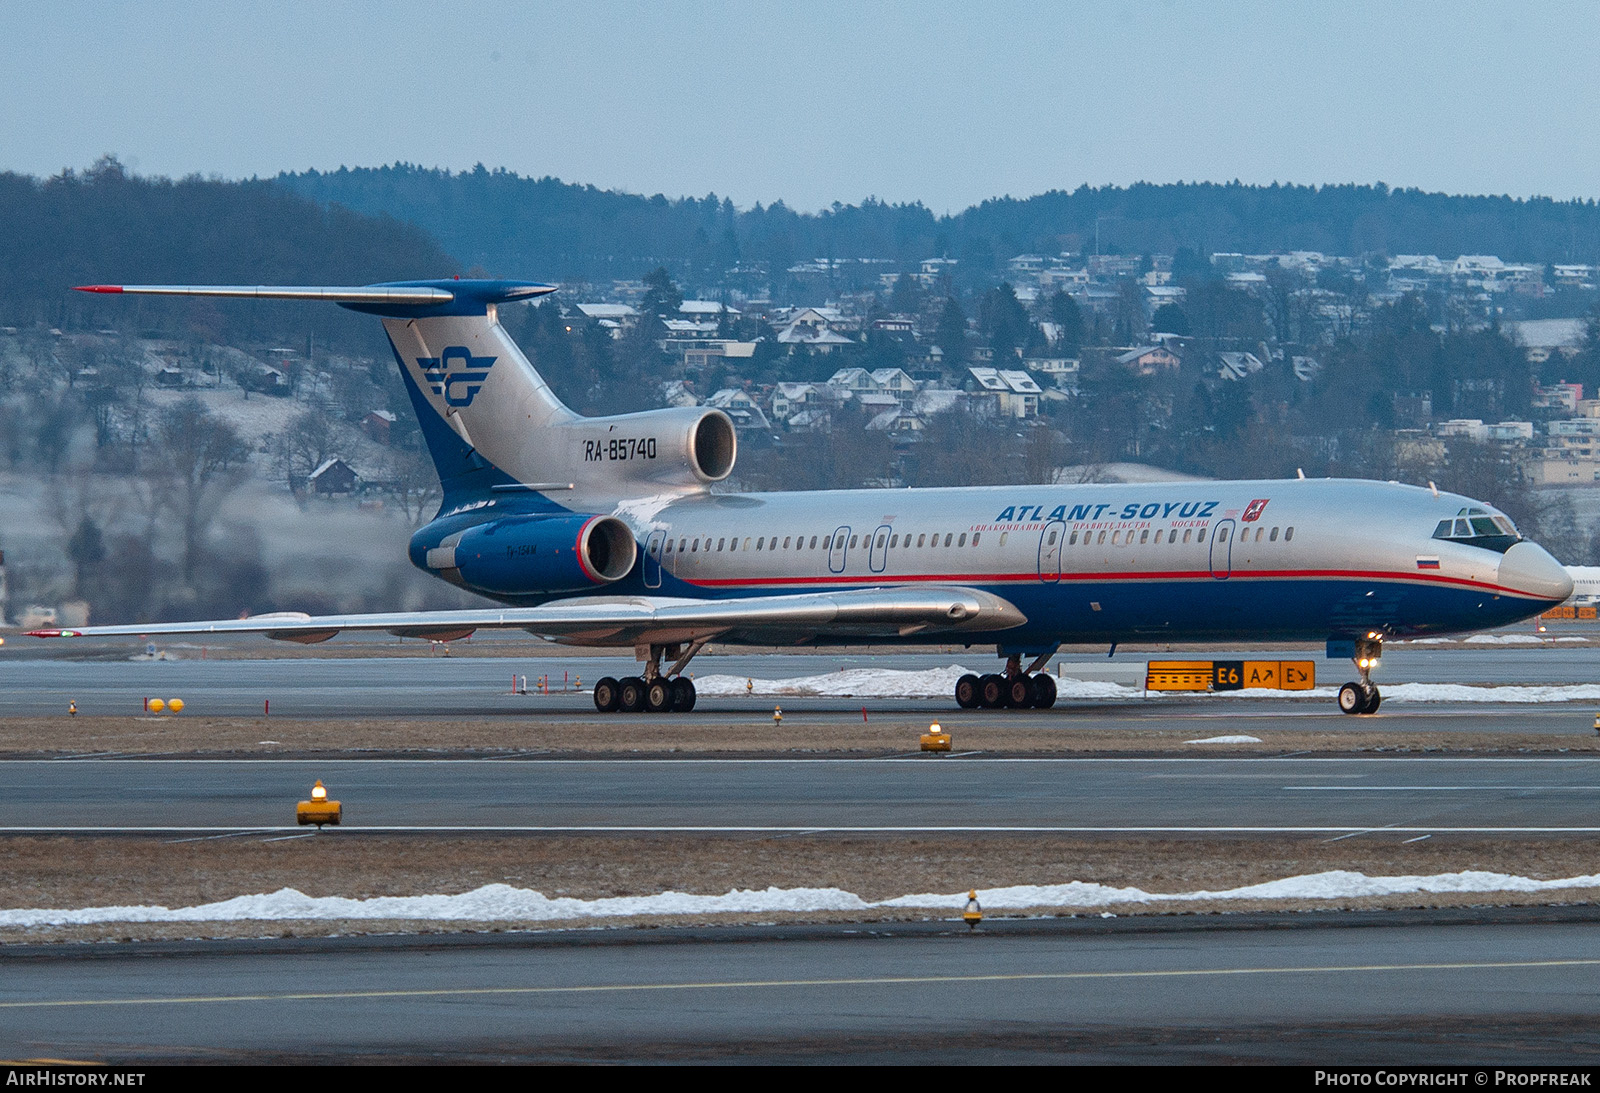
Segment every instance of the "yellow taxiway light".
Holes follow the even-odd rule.
[[[783,718],[781,707],[775,706],[772,717],[775,726],[781,725]]]
[[[920,740],[920,747],[923,752],[949,752],[951,748],[951,734],[942,729],[939,723],[935,722],[929,726],[928,732],[921,735]]]
[[[185,706],[184,701],[180,698],[174,698],[167,701],[167,708],[173,713],[181,713]]]
[[[311,792],[310,800],[299,802],[296,809],[296,818],[299,826],[314,824],[320,829],[324,824],[338,826],[342,821],[342,807],[340,801],[328,799],[328,793],[322,782],[317,780]]]
[[[970,889],[969,896],[962,918],[971,929],[975,929],[984,916],[977,897],[975,889]]]
[[[165,710],[166,704],[164,700],[160,698],[152,698],[147,701],[146,708],[150,713],[155,713],[159,714]]]

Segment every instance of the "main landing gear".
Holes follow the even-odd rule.
[[[678,645],[654,645],[639,648],[639,659],[645,662],[644,675],[619,679],[604,677],[596,682],[593,689],[595,707],[601,712],[617,712],[686,713],[694,708],[697,696],[693,680],[679,674],[706,642],[696,641],[685,651]],[[660,667],[663,655],[676,658],[671,667],[664,673]]]
[[[1051,708],[1057,699],[1057,690],[1054,679],[1046,673],[1037,671],[1047,662],[1053,651],[1042,654],[1034,660],[1026,671],[1022,670],[1019,654],[1008,657],[1004,674],[964,675],[956,683],[954,695],[959,706],[964,709],[979,708]]]
[[[1382,699],[1379,689],[1371,680],[1371,671],[1381,663],[1382,634],[1370,631],[1365,637],[1356,641],[1356,652],[1354,660],[1360,675],[1360,682],[1348,682],[1340,688],[1337,698],[1338,707],[1342,713],[1350,715],[1372,714],[1377,712]]]

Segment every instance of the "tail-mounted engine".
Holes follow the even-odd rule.
[[[615,517],[586,514],[505,516],[446,536],[437,546],[429,548],[413,539],[413,549],[422,554],[423,567],[454,583],[491,595],[538,595],[580,591],[620,580],[632,570],[636,557],[636,542],[627,525]]]
[[[732,420],[720,410],[697,408],[655,410],[608,417],[575,419],[550,431],[564,448],[562,461],[571,466],[571,479],[582,488],[606,487],[628,483],[666,487],[704,486],[725,479],[733,470],[738,445]]]

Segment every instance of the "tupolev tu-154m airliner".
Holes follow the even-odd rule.
[[[761,493],[713,493],[735,466],[737,438],[729,417],[714,408],[675,408],[587,419],[564,406],[498,322],[498,307],[548,294],[554,286],[520,281],[454,279],[352,287],[84,286],[96,293],[325,301],[381,317],[443,488],[442,508],[409,542],[414,565],[499,604],[470,610],[317,616],[286,612],[241,619],[35,631],[38,636],[260,633],[275,639],[314,644],[349,629],[453,641],[481,629],[514,629],[575,646],[632,648],[643,669],[633,677],[598,680],[592,696],[600,711],[688,711],[696,692],[684,669],[708,641],[762,645],[993,644],[1005,668],[958,681],[953,698],[961,707],[1050,707],[1057,688],[1041,667],[1063,643],[1315,641],[1355,662],[1359,678],[1339,690],[1338,705],[1347,714],[1375,713],[1382,698],[1371,678],[1385,639],[1468,632],[1524,620],[1566,600],[1574,587],[1566,569],[1489,504],[1435,489],[1359,480],[1270,480],[1148,485],[1109,484]]]

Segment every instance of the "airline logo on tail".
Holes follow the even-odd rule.
[[[470,406],[482,387],[497,357],[491,356],[473,356],[465,346],[452,346],[444,349],[438,358],[418,357],[417,362],[432,393],[443,397],[447,405],[459,408]]]

